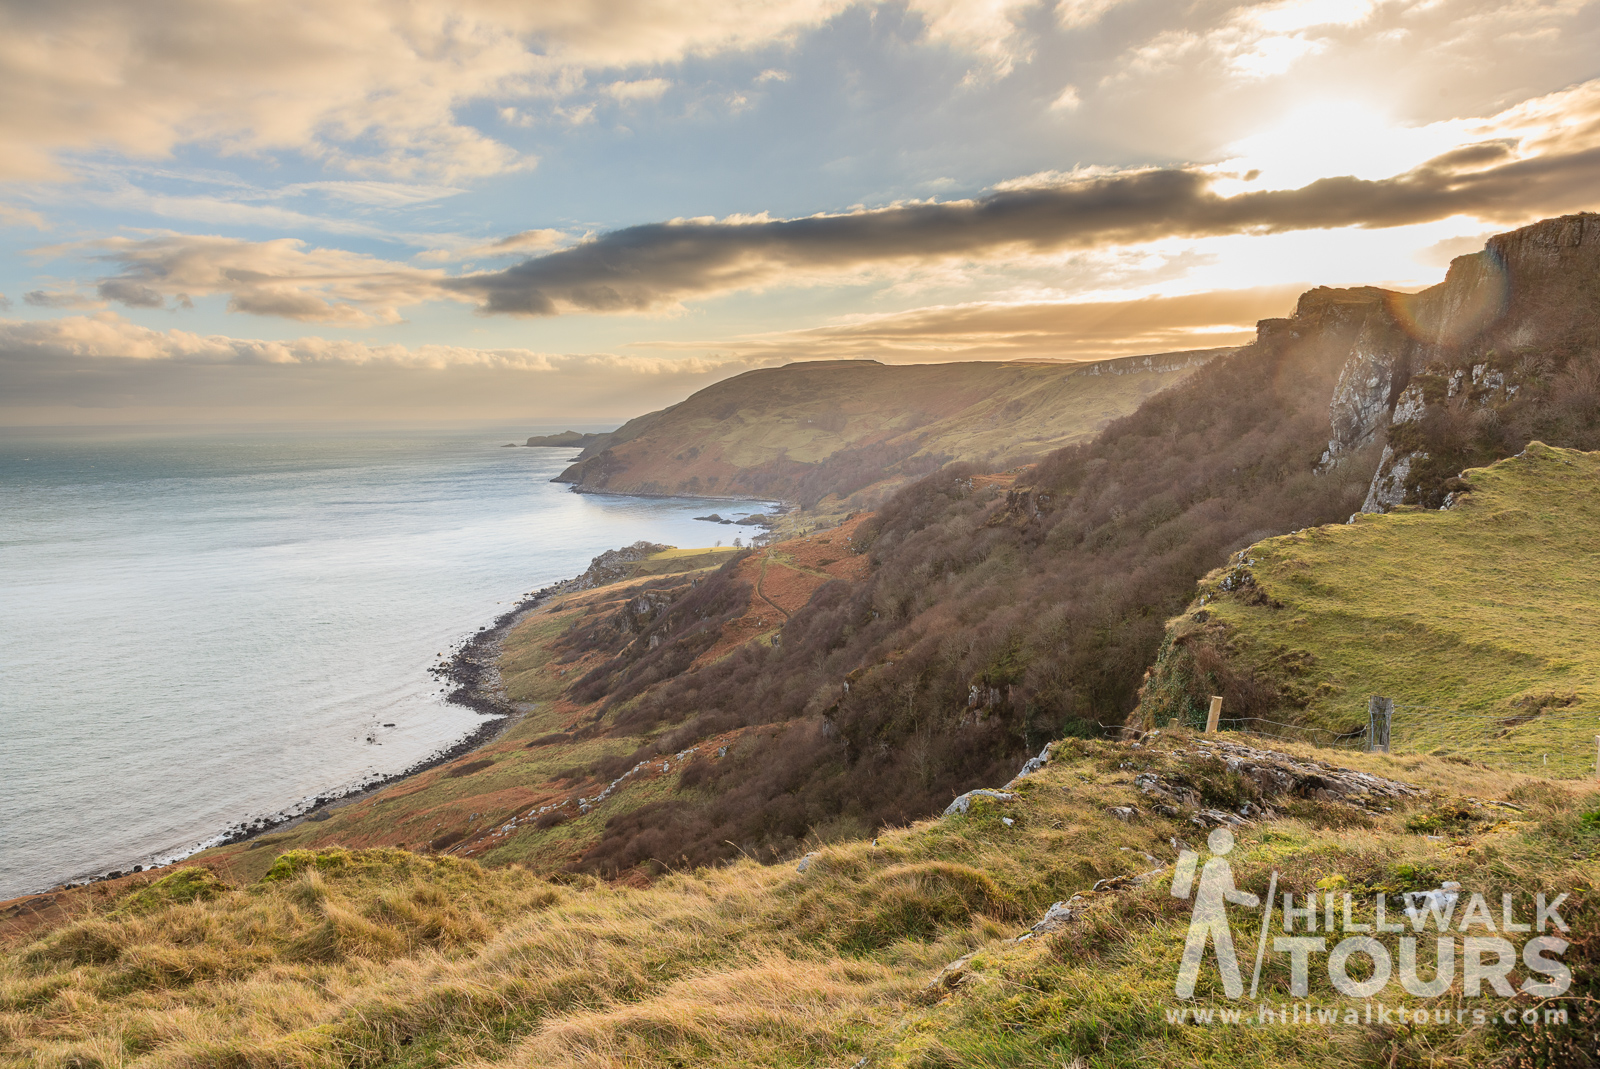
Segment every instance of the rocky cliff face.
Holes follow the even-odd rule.
[[[1600,214],[1586,213],[1546,220],[1491,239],[1481,253],[1456,258],[1442,283],[1413,295],[1373,289],[1313,290],[1304,295],[1292,319],[1263,321],[1259,341],[1321,333],[1334,345],[1349,339],[1348,355],[1329,405],[1330,437],[1319,467],[1325,471],[1376,441],[1385,444],[1362,511],[1384,511],[1404,503],[1438,508],[1454,487],[1449,485],[1462,468],[1514,453],[1532,437],[1588,447],[1597,407],[1589,402],[1600,349]]]

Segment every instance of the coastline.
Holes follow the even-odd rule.
[[[534,592],[466,638],[443,663],[430,667],[427,672],[454,685],[443,700],[479,713],[485,719],[467,735],[399,771],[318,793],[275,813],[230,826],[190,848],[161,855],[147,863],[48,886],[13,900],[70,890],[168,867],[211,848],[240,843],[310,821],[325,819],[328,811],[355,803],[400,782],[466,755],[497,740],[524,715],[501,690],[497,661],[505,635],[524,618],[579,582],[574,578],[561,581]]]
[[[326,820],[332,810],[354,804],[401,782],[492,744],[521,719],[525,712],[507,698],[502,689],[497,664],[504,638],[514,626],[561,594],[584,589],[590,570],[537,590],[458,642],[450,656],[426,669],[429,674],[450,686],[443,700],[479,714],[484,719],[466,735],[395,772],[353,781],[305,797],[271,813],[229,825],[191,844],[132,859],[128,867],[42,885],[0,905],[157,872],[210,849],[242,843],[310,821]],[[791,513],[793,505],[776,499],[766,499],[762,504],[779,516]],[[713,498],[717,500],[753,500],[746,498]],[[570,486],[570,492],[586,492]]]
[[[618,497],[635,497],[656,500],[707,501],[758,501],[771,508],[779,515],[800,509],[798,502],[783,498],[763,496],[759,494],[743,495],[723,495],[697,492],[692,494],[647,492],[638,490],[616,490],[594,487],[553,477],[549,482],[567,487],[568,492],[583,495]]]

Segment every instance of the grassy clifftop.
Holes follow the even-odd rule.
[[[520,870],[391,849],[296,851],[278,857],[262,879],[224,883],[203,868],[165,874],[0,950],[0,1061],[33,1066],[854,1066],[936,1067],[1119,1066],[1570,1065],[1594,1045],[1593,982],[1600,937],[1589,901],[1600,834],[1595,798],[1529,777],[1499,775],[1430,758],[1351,755],[1349,765],[1414,784],[1427,792],[1310,800],[1226,764],[1218,745],[1177,731],[1135,745],[1064,740],[1045,769],[1011,786],[1011,800],[975,799],[967,813],[820,848],[800,867],[750,864],[667,876],[648,888],[606,885],[585,877],[556,884]],[[1175,838],[1203,839],[1193,820],[1213,806],[1257,814],[1235,827],[1234,879],[1259,895],[1276,869],[1278,890],[1302,896],[1324,886],[1393,894],[1453,879],[1490,897],[1535,887],[1567,891],[1568,963],[1577,977],[1564,1028],[1514,1022],[1414,1029],[1372,1021],[1339,1028],[1183,1024],[1173,1013],[1231,1007],[1208,968],[1192,1003],[1172,997],[1189,907],[1169,893]],[[1261,978],[1267,1003],[1288,1005],[1289,957],[1272,953]],[[1296,756],[1249,754],[1249,760],[1334,777],[1310,749],[1289,748]],[[1139,788],[1152,777],[1188,797],[1164,815]],[[1501,998],[1461,999],[1458,988],[1429,1004],[1502,1010]],[[1313,972],[1311,998],[1324,1006],[1340,1002],[1324,973]],[[1022,941],[1053,901],[1072,906]]]
[[[1581,718],[1576,711],[1600,709],[1600,651],[1594,640],[1600,581],[1600,454],[1532,444],[1520,455],[1466,473],[1453,507],[1443,511],[1402,510],[1386,515],[1361,515],[1354,524],[1317,527],[1258,542],[1201,581],[1196,601],[1170,624],[1167,642],[1143,693],[1141,715],[1150,723],[1197,719],[1207,694],[1224,694],[1227,716],[1255,716],[1343,731],[1365,724],[1368,695],[1380,694],[1417,709],[1398,712],[1396,733],[1410,746],[1515,763],[1558,761],[1571,773],[1594,772],[1594,735],[1600,731],[1600,713]]]
[[[996,465],[1088,439],[1108,422],[1132,411],[1147,397],[1179,381],[1222,349],[1079,364],[978,362],[893,366],[865,360],[806,363],[750,372],[708,387],[676,406],[637,418],[591,445],[560,478],[584,490],[618,493],[777,497],[799,500],[809,508],[831,495],[841,500],[868,490],[877,494],[954,460]]]

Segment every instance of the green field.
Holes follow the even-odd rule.
[[[1465,474],[1472,488],[1448,511],[1402,510],[1358,517],[1356,523],[1316,528],[1256,543],[1205,579],[1187,613],[1173,621],[1157,672],[1146,688],[1141,715],[1154,724],[1176,715],[1195,722],[1197,699],[1227,688],[1223,675],[1231,672],[1238,694],[1271,692],[1276,698],[1245,712],[1271,720],[1343,731],[1366,724],[1368,696],[1381,695],[1395,700],[1394,745],[1551,774],[1594,776],[1600,701],[1600,455],[1534,444],[1520,455]]]

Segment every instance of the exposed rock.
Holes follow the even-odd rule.
[[[1028,760],[1013,779],[1012,783],[1040,771],[1048,764],[1051,758],[1050,746],[1048,743],[1038,755]],[[969,705],[975,704],[969,698]]]
[[[1404,896],[1405,904],[1404,911],[1416,929],[1421,930],[1427,916],[1432,913],[1448,916],[1459,898],[1461,886],[1457,881],[1446,881],[1438,888],[1432,890],[1417,892],[1406,892]]]
[[[1413,785],[1315,761],[1302,761],[1276,751],[1262,750],[1242,744],[1209,737],[1195,741],[1193,754],[1223,761],[1227,769],[1250,781],[1260,793],[1261,804],[1245,800],[1235,812],[1203,805],[1199,789],[1179,770],[1163,773],[1143,771],[1134,778],[1134,787],[1154,803],[1150,810],[1170,819],[1181,818],[1185,810],[1191,810],[1188,821],[1198,827],[1240,826],[1258,819],[1272,819],[1278,814],[1270,807],[1273,799],[1312,799],[1366,806],[1379,805],[1385,800],[1423,796],[1427,792]]]
[[[1421,386],[1413,382],[1404,389],[1397,400],[1390,422],[1392,427],[1420,420],[1426,411],[1426,401]]]
[[[1391,301],[1407,327],[1403,338],[1392,334],[1383,353],[1366,353],[1346,367],[1330,411],[1333,434],[1323,465],[1359,441],[1376,439],[1362,436],[1366,417],[1374,412],[1384,366],[1393,366],[1393,386],[1405,385],[1394,404],[1389,428],[1419,422],[1430,407],[1419,382],[1402,383],[1416,370],[1445,380],[1433,403],[1470,400],[1489,408],[1514,398],[1523,386],[1491,361],[1497,354],[1590,347],[1600,313],[1600,214],[1583,213],[1547,220],[1489,239],[1483,252],[1454,259],[1443,283],[1411,296],[1393,295]],[[1418,466],[1430,456],[1413,448],[1387,448],[1370,485],[1363,512],[1381,512],[1410,501],[1430,506],[1443,503],[1446,491],[1431,482],[1440,478],[1436,464],[1425,475]]]
[[[1401,364],[1404,354],[1375,347],[1365,350],[1359,345],[1342,370],[1330,404],[1330,421],[1332,432],[1327,449],[1322,456],[1319,466],[1327,468],[1345,456],[1371,443],[1388,418],[1393,404],[1397,369],[1409,374],[1409,364]]]
[[[1265,797],[1287,797],[1346,802],[1365,805],[1388,799],[1426,797],[1426,790],[1414,785],[1318,761],[1297,759],[1281,752],[1263,750],[1239,743],[1209,738],[1196,743],[1196,752],[1221,759],[1229,769],[1252,781]]]
[[[1131,823],[1137,819],[1139,812],[1137,808],[1132,806],[1113,806],[1106,809],[1107,814],[1124,823]]]
[[[1050,906],[1041,920],[1031,927],[1029,932],[1020,937],[1019,941],[1050,934],[1059,931],[1080,920],[1089,902],[1083,894],[1076,894],[1067,902],[1058,901]]]
[[[627,577],[630,573],[632,564],[673,547],[665,545],[639,541],[630,546],[607,551],[592,559],[590,566],[583,575],[572,581],[571,590],[585,590],[615,582]]]
[[[1403,503],[1408,492],[1407,481],[1414,463],[1428,458],[1428,454],[1420,452],[1408,452],[1397,456],[1392,446],[1386,446],[1361,509],[1363,513],[1385,513],[1395,506]]]
[[[1209,828],[1221,826],[1243,826],[1248,822],[1241,817],[1219,809],[1210,808],[1197,811],[1189,818],[1190,822],[1201,828]]]
[[[999,802],[1009,802],[1014,800],[1016,795],[1012,793],[990,789],[976,789],[965,793],[953,800],[944,812],[944,816],[955,815],[964,815],[968,813],[973,800],[977,798],[989,798]]]
[[[968,966],[977,952],[973,951],[958,958],[944,966],[925,987],[925,991],[936,992],[942,989],[954,989],[968,974]]]
[[[1100,880],[1094,884],[1092,890],[1096,893],[1104,893],[1125,890],[1130,888],[1144,885],[1164,873],[1167,868],[1163,864],[1146,872],[1135,874],[1125,874]]]

